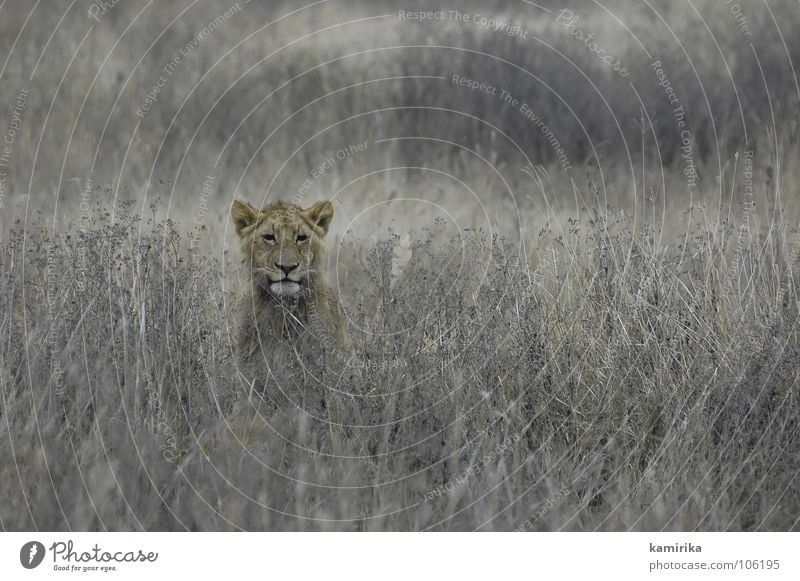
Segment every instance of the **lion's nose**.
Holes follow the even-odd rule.
[[[282,270],[286,275],[290,274],[298,265],[298,263],[290,264],[282,264],[276,261],[275,265],[278,269]]]

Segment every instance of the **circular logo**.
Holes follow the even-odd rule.
[[[20,561],[23,567],[27,569],[33,569],[40,565],[45,555],[45,548],[43,544],[37,541],[31,541],[23,545],[20,551]]]

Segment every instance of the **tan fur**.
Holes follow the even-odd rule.
[[[243,316],[238,343],[238,360],[249,375],[260,376],[265,367],[273,374],[317,363],[328,353],[339,348],[344,340],[344,332],[338,302],[324,273],[324,251],[323,238],[327,232],[333,216],[333,206],[326,200],[305,210],[294,204],[283,202],[271,203],[260,210],[237,200],[232,205],[232,217],[250,273],[251,283],[243,305]]]

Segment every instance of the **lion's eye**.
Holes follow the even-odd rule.
[[[276,239],[274,235],[275,234],[268,233],[263,236],[266,241],[270,242],[274,242]]]
[[[301,234],[297,236],[296,240],[298,243],[306,241],[308,238],[308,236],[303,234]]]

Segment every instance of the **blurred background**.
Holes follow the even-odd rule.
[[[740,3],[720,1],[572,3],[512,1],[458,2],[439,7],[426,2],[185,0],[164,3],[139,0],[33,2],[5,1],[0,24],[0,126],[8,143],[2,164],[2,226],[42,213],[56,228],[85,219],[97,205],[132,200],[139,212],[157,211],[192,232],[194,243],[218,251],[225,243],[230,203],[237,195],[257,205],[279,198],[307,205],[327,197],[336,199],[335,235],[375,233],[375,222],[405,230],[442,222],[444,229],[474,227],[510,235],[534,232],[577,207],[618,206],[640,221],[653,220],[659,232],[680,232],[686,225],[684,210],[703,201],[724,220],[744,210],[746,169],[761,190],[753,201],[760,215],[768,216],[777,198],[789,212],[797,189],[798,81],[792,65],[800,55],[796,30],[800,13],[796,2]]]
[[[800,4],[787,0],[498,1],[454,2],[193,0],[0,0],[0,432],[0,528],[20,530],[452,530],[798,530],[800,408],[797,268],[800,264],[798,143]],[[254,379],[238,370],[234,348],[239,320],[251,315],[238,283],[249,284],[228,218],[236,197],[259,206],[280,198],[306,207],[328,197],[335,207],[329,257],[352,342],[346,366],[325,356],[335,348],[322,340],[296,361],[325,373],[293,373],[263,390],[277,411],[259,410]]]

